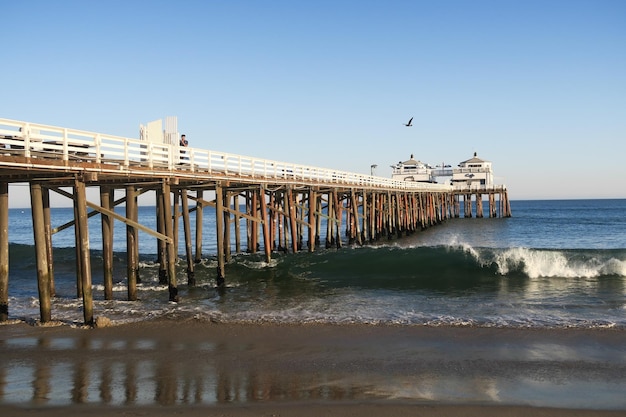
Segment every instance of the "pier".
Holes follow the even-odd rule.
[[[263,159],[189,147],[179,147],[178,142],[162,143],[0,118],[0,321],[8,321],[9,261],[8,215],[10,183],[28,183],[30,192],[41,323],[52,321],[51,300],[55,293],[52,242],[53,232],[74,226],[76,241],[77,296],[83,300],[83,316],[85,325],[94,325],[94,315],[89,242],[88,217],[100,215],[103,247],[104,299],[112,299],[113,223],[118,220],[126,225],[127,276],[128,300],[137,300],[138,262],[138,230],[146,232],[158,241],[159,282],[168,286],[168,301],[178,302],[177,264],[179,227],[183,228],[187,285],[195,286],[194,264],[202,258],[203,207],[214,207],[217,245],[216,286],[226,285],[226,269],[233,252],[261,252],[268,263],[275,251],[314,251],[319,247],[340,249],[345,244],[363,245],[383,239],[399,238],[461,215],[463,203],[463,217],[484,217],[483,197],[487,197],[487,217],[509,217],[511,213],[506,186],[485,187],[413,182]],[[50,219],[50,192],[69,198],[74,206],[74,221],[54,228]],[[153,193],[157,228],[153,230],[138,223],[138,196]],[[125,216],[114,211],[117,205],[125,205]],[[239,224],[244,218],[247,234],[242,236]],[[90,191],[96,191],[97,203],[87,198]],[[195,217],[195,230],[191,230],[191,215]]]

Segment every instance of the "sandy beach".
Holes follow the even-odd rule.
[[[97,416],[149,415],[154,416],[289,416],[330,415],[495,416],[548,415],[578,416],[625,415],[623,392],[626,381],[626,334],[621,330],[537,330],[457,327],[334,325],[247,325],[168,320],[92,329],[72,328],[68,326],[42,327],[21,323],[0,326],[0,352],[3,360],[0,375],[0,412],[4,415],[79,416],[88,411]]]
[[[298,404],[264,404],[252,406],[234,406],[188,407],[182,406],[170,408],[156,407],[120,407],[114,408],[98,406],[47,408],[21,408],[0,406],[0,411],[3,415],[19,417],[26,416],[71,417],[88,415],[96,417],[111,417],[144,416],[161,417],[180,416],[199,417],[203,416],[214,417],[316,417],[320,416],[339,417],[361,416],[366,417],[383,416],[412,417],[468,417],[472,416],[499,417],[563,417],[624,416],[624,411],[577,410],[549,408],[502,406],[486,406],[464,405],[457,406],[441,405],[360,403],[356,404],[330,404],[300,403]]]

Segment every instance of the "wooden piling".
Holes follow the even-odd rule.
[[[191,229],[189,215],[189,210],[187,192],[186,190],[181,190],[181,195],[182,211],[184,231],[185,245],[186,252],[187,270],[188,286],[195,286],[196,284],[194,268],[194,264],[192,250],[191,233]]]
[[[244,199],[245,215],[246,213],[249,217],[252,213],[251,202],[251,190],[246,190],[243,194]],[[246,216],[246,251],[248,252],[251,245],[251,223],[250,219]]]
[[[369,217],[369,241],[374,242],[377,237],[376,221],[377,211],[377,207],[376,203],[377,199],[377,193],[374,191],[369,194],[369,209],[368,213]]]
[[[51,321],[51,304],[50,293],[49,270],[47,263],[46,245],[45,238],[45,226],[43,209],[42,190],[41,184],[32,181],[30,184],[31,204],[36,260],[38,287],[40,310],[40,323],[46,323]]]
[[[484,215],[482,197],[481,193],[477,192],[475,196],[476,202],[476,217],[479,218],[483,218]]]
[[[77,275],[76,276],[76,297],[81,299],[82,295],[82,281],[80,277],[80,272],[78,272],[82,270],[81,262],[82,258],[80,254],[80,238],[78,226],[75,219],[78,219],[78,206],[77,208],[78,201],[76,197],[76,187],[74,184],[72,197],[73,201],[74,217],[73,226],[74,224],[75,250],[75,267]]]
[[[315,237],[314,241],[315,247],[319,247],[321,240],[321,227],[323,215],[322,210],[322,199],[320,190],[316,188],[316,198],[314,203],[315,213]]]
[[[403,229],[401,221],[402,215],[402,211],[401,213],[402,208],[401,193],[396,191],[394,194],[394,207],[395,209],[393,214],[394,222],[395,227],[394,228],[396,236],[399,238],[402,236],[402,231]]]
[[[384,203],[383,224],[384,234],[388,239],[392,239],[392,233],[393,235],[392,226],[392,218],[393,208],[392,195],[390,191],[387,191],[384,197]]]
[[[297,242],[298,250],[301,251],[303,247],[304,223],[305,225],[304,216],[304,205],[308,195],[298,192],[295,199],[296,205],[297,217],[296,215],[297,225],[297,237],[298,241]]]
[[[218,287],[223,287],[225,283],[225,273],[224,250],[224,222],[223,211],[224,191],[222,185],[217,183],[215,188],[216,200],[216,221],[217,259],[218,263],[217,270],[216,283]]]
[[[164,218],[165,234],[168,238],[166,245],[166,253],[167,271],[168,283],[169,301],[175,302],[179,301],[177,284],[176,267],[176,258],[174,242],[173,229],[172,207],[170,187],[169,181],[166,178],[162,183],[162,193]]]
[[[260,193],[261,217],[263,232],[264,246],[264,250],[267,264],[271,261],[271,249],[270,232],[268,218],[270,217],[268,213],[266,201],[266,197],[264,188],[261,184],[260,189]]]
[[[8,183],[3,181],[0,184],[0,322],[4,322],[8,320],[9,313],[8,294],[9,272],[9,238],[8,234],[9,216],[9,198]]]
[[[386,193],[381,192],[377,194],[377,199],[376,203],[377,205],[376,214],[377,212],[376,219],[376,227],[377,233],[376,233],[378,240],[385,235],[385,201]]]
[[[468,193],[464,195],[464,217],[467,218],[471,218],[472,216],[472,195]]]
[[[325,248],[327,249],[331,247],[334,242],[333,229],[334,231],[334,211],[332,207],[333,201],[330,191],[325,194],[326,202],[326,220],[327,218],[326,227],[326,231]],[[322,209],[323,207],[323,200],[322,201]]]
[[[241,253],[241,220],[240,211],[241,213],[239,202],[239,193],[235,193],[233,196],[233,208],[235,212],[234,217],[235,244],[235,250],[237,254]]]
[[[352,210],[352,215],[354,219],[353,226],[354,224],[354,233],[353,235],[358,245],[363,245],[361,234],[360,224],[359,217],[359,212],[358,208],[359,208],[357,192],[353,189],[350,193],[350,202]]]
[[[130,301],[137,301],[137,288],[138,260],[137,245],[138,233],[137,229],[129,224],[126,224],[126,230],[127,246],[126,250],[127,256],[127,299]],[[133,220],[137,219],[137,213],[138,209],[137,204],[137,200],[135,188],[132,184],[126,187],[126,218]]]
[[[278,210],[279,210],[279,219],[280,247],[283,251],[288,252],[289,250],[289,217],[288,200],[286,190],[281,190],[279,195],[280,195]]]
[[[289,213],[290,228],[291,234],[291,240],[293,254],[298,252],[298,238],[297,234],[296,209],[295,197],[292,188],[288,186],[287,191],[287,202]]]
[[[202,202],[203,196],[203,190],[199,188],[196,192],[196,221],[195,228],[195,257],[194,259],[195,263],[200,263],[202,258],[202,243],[203,221],[203,206]]]
[[[86,199],[86,187],[83,181],[75,180],[75,195],[77,211],[78,216],[75,223],[78,227],[81,244],[80,243],[81,269],[80,273],[82,284],[83,311],[84,321],[85,325],[93,326],[94,322],[93,308],[92,283],[88,226],[88,219]]]
[[[50,286],[50,296],[51,298],[55,297],[56,292],[55,287],[54,277],[52,235],[51,224],[50,201],[50,192],[48,188],[42,186],[42,199],[44,214],[46,249],[47,258],[48,262]]]
[[[316,243],[316,224],[317,198],[317,194],[315,188],[309,189],[308,206],[308,244],[307,244],[309,252],[314,252]]]
[[[511,212],[510,201],[508,197],[508,193],[505,189],[503,192],[503,197],[505,200],[505,205],[506,209],[505,212],[504,217],[510,217],[512,216]]]
[[[167,242],[161,239],[157,239],[157,254],[159,266],[159,284],[164,285],[168,284],[167,269]],[[157,232],[166,236],[166,231],[165,224],[166,220],[165,215],[165,199],[163,193],[163,188],[156,189],[156,218]]]
[[[113,300],[113,253],[114,219],[109,215],[105,213],[101,213],[102,243],[103,271],[104,299],[106,300]],[[113,210],[113,206],[114,194],[112,188],[105,186],[100,186],[100,204],[104,209]]]
[[[224,250],[225,262],[227,263],[231,261],[231,224],[231,218],[229,210],[230,206],[230,196],[228,190],[224,194],[223,206],[224,228]],[[256,243],[255,246],[256,249]]]
[[[337,249],[340,249],[343,245],[341,237],[342,214],[343,204],[342,200],[340,199],[337,191],[333,189],[332,195],[333,193],[333,207],[335,215],[335,242]]]
[[[268,221],[270,245],[270,251],[276,250],[276,239],[277,235],[276,231],[277,221],[278,214],[276,209],[275,192],[269,190],[265,190],[268,196],[268,202],[267,206],[268,210]]]
[[[175,188],[172,192],[173,201],[172,212],[172,222],[173,232],[172,230],[174,240],[173,244],[174,250],[175,260],[174,258],[175,263],[178,262],[179,244],[179,229],[180,207],[180,190]]]

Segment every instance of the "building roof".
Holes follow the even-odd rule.
[[[418,160],[415,160],[413,154],[411,154],[410,159],[401,163],[401,164],[406,165],[423,165],[425,166],[426,164]]]
[[[459,165],[461,165],[471,163],[477,163],[490,162],[477,157],[477,152],[474,152],[474,156],[471,158],[465,161],[460,162]]]

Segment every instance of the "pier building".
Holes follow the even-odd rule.
[[[476,151],[472,158],[461,162],[458,164],[458,168],[453,169],[452,174],[452,185],[468,189],[478,189],[490,187],[494,185],[494,176],[491,162],[478,158]]]
[[[415,159],[412,153],[409,159],[403,162],[399,161],[397,164],[391,165],[392,171],[392,179],[400,181],[411,181],[418,182],[435,183],[436,180],[433,174],[433,167]]]
[[[444,183],[448,181],[458,189],[488,189],[494,185],[494,176],[491,162],[478,158],[476,151],[473,157],[459,163],[457,168],[444,164],[434,166],[415,159],[412,153],[410,159],[403,162],[401,161],[391,166],[392,170],[392,179],[402,181],[408,181],[432,183]]]
[[[178,301],[177,263],[179,227],[184,230],[184,260],[188,286],[195,286],[194,266],[203,256],[202,240],[204,208],[214,207],[217,246],[215,283],[219,287],[226,285],[226,267],[234,251],[261,252],[269,264],[273,251],[313,251],[320,246],[341,248],[345,244],[362,244],[403,236],[460,216],[460,200],[464,200],[464,218],[472,215],[472,194],[476,200],[476,217],[483,217],[482,195],[489,194],[489,217],[507,217],[511,215],[506,187],[493,185],[468,189],[445,184],[406,181],[258,158],[190,147],[180,148],[176,128],[168,121],[162,136],[158,124],[150,123],[137,138],[120,137],[107,134],[0,118],[0,322],[9,319],[9,238],[8,215],[10,184],[28,183],[30,195],[41,323],[52,320],[51,299],[55,294],[51,235],[57,230],[74,227],[76,239],[76,290],[83,303],[83,319],[88,326],[94,323],[90,249],[89,217],[100,216],[101,223],[104,299],[112,299],[113,223],[118,220],[126,225],[127,276],[126,281],[128,300],[137,300],[138,254],[138,230],[155,238],[158,244],[159,281],[168,288],[168,301]],[[54,228],[50,216],[51,192],[67,198],[74,206],[74,221]],[[138,196],[153,193],[157,228],[153,230],[137,222]],[[87,189],[96,191],[97,201],[87,199]],[[246,221],[246,236],[241,235],[240,221]],[[113,209],[119,205],[125,205],[123,216]],[[196,230],[192,232],[190,218],[194,214]]]

